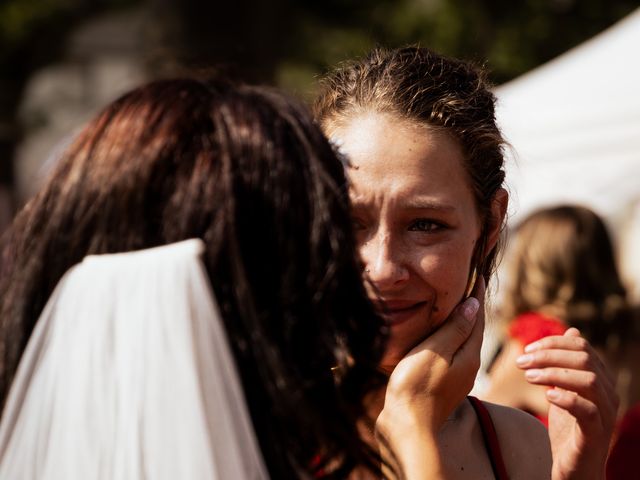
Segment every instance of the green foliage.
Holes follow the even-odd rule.
[[[577,45],[608,27],[638,7],[638,0],[529,0],[517,2],[509,0],[373,0],[357,2],[343,2],[334,0],[324,3],[326,12],[317,1],[305,10],[311,14],[302,24],[298,35],[303,41],[299,43],[300,47],[293,55],[299,62],[326,67],[345,57],[363,53],[373,45],[380,44],[393,47],[413,43],[417,43],[451,55],[488,63],[495,82],[500,83],[521,74]],[[336,15],[342,3],[347,5],[336,28]],[[312,30],[305,24],[310,21],[314,23]]]
[[[232,2],[204,2],[188,0],[6,0],[0,6],[0,65],[5,66],[10,54],[31,45],[43,29],[63,30],[72,24],[69,19],[129,4],[146,4],[150,11],[161,9],[172,11],[172,22],[183,23],[179,33],[186,39],[174,39],[176,45],[182,45],[184,57],[196,60],[201,64],[238,60],[238,70],[246,69],[248,78],[270,81],[275,78],[284,85],[304,91],[315,74],[348,57],[362,54],[375,45],[397,46],[418,43],[451,55],[487,62],[496,83],[511,79],[573,47],[619,20],[638,6],[637,0],[399,0],[238,0]]]
[[[10,48],[12,46],[24,41],[35,26],[48,19],[59,12],[68,9],[69,6],[53,0],[12,0],[0,5],[0,35],[4,46]]]

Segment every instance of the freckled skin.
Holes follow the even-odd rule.
[[[384,300],[404,300],[422,302],[420,309],[410,319],[392,327],[387,351],[382,366],[393,367],[409,351],[445,320],[463,296],[467,285],[473,251],[480,232],[480,222],[468,176],[464,168],[462,151],[456,140],[444,133],[386,114],[365,112],[329,128],[329,135],[338,139],[355,168],[349,170],[353,211],[360,252],[371,280]]]

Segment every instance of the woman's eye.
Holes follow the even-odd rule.
[[[434,220],[426,219],[417,219],[412,222],[409,227],[409,231],[415,231],[433,233],[440,231],[447,227],[443,224]]]

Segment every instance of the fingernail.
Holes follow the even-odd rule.
[[[538,342],[534,342],[529,344],[524,348],[524,352],[529,353],[538,350],[540,347],[540,343]]]
[[[538,369],[530,369],[525,372],[525,377],[530,380],[534,380],[538,379],[541,375],[542,371]]]
[[[523,366],[530,363],[533,359],[533,355],[529,354],[523,354],[525,355],[520,355],[516,360],[516,364],[519,366]]]
[[[479,309],[480,305],[479,301],[473,297],[469,297],[462,305],[461,312],[463,316],[468,322],[473,323],[475,320],[476,315]]]
[[[548,389],[546,393],[548,399],[551,400],[558,400],[560,397],[560,393],[555,389]]]

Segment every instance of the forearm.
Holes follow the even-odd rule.
[[[437,441],[433,436],[419,433],[410,436],[406,436],[403,440],[402,445],[397,447],[397,454],[403,478],[407,480],[438,479],[447,479],[445,472]]]
[[[604,480],[606,476],[605,469],[606,460],[602,461],[594,461],[592,466],[587,464],[590,462],[584,461],[579,470],[565,469],[554,461],[551,480]]]
[[[437,429],[430,429],[423,419],[417,418],[410,420],[411,416],[406,416],[400,421],[393,422],[382,413],[377,426],[377,439],[383,459],[390,466],[385,468],[385,478],[401,478],[407,480],[438,479],[447,479],[437,437]]]

